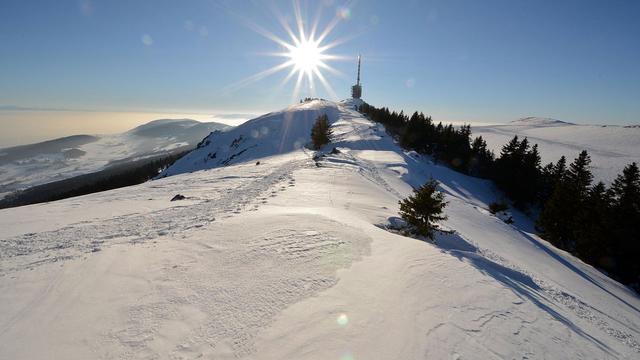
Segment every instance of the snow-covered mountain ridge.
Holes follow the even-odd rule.
[[[293,105],[284,110],[270,113],[249,121],[225,133],[214,133],[206,137],[198,148],[179,160],[160,176],[166,176],[224,166],[300,149],[308,143],[310,131],[317,117],[323,114],[327,114],[332,122],[337,120],[340,112],[335,103],[322,100],[317,100]]]
[[[352,100],[340,103],[313,101],[263,116],[222,135],[215,135],[168,171],[165,178],[136,186],[45,204],[0,211],[0,358],[24,359],[54,356],[64,358],[370,359],[460,359],[637,358],[640,353],[640,300],[631,291],[594,269],[537,237],[527,217],[514,211],[515,224],[508,225],[488,212],[487,205],[499,198],[489,182],[457,173],[417,154],[401,150],[381,127],[355,112]],[[398,201],[431,177],[438,180],[448,202],[446,227],[457,233],[439,235],[434,245],[387,232],[383,227],[398,214]],[[336,137],[319,158],[299,144],[308,142],[310,123],[319,114],[328,113]],[[225,155],[203,162],[213,150]],[[169,202],[176,193],[184,194],[186,200]]]

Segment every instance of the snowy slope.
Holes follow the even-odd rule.
[[[165,171],[161,176],[168,176],[233,164],[300,149],[308,143],[311,129],[318,116],[326,114],[334,121],[338,115],[338,110],[333,102],[319,100],[291,106],[281,111],[270,113],[249,121],[225,133],[214,133],[206,137],[203,141],[203,145],[179,160],[170,168]]]
[[[316,101],[268,115],[234,129],[235,134],[197,150],[168,173],[181,173],[137,186],[45,204],[0,211],[0,359],[54,358],[377,359],[619,358],[636,360],[640,353],[640,300],[626,288],[532,234],[530,221],[516,212],[514,225],[507,225],[486,211],[487,204],[497,198],[488,182],[456,173],[397,147],[380,126],[353,112],[350,100],[340,104]],[[397,214],[398,200],[431,176],[439,180],[448,202],[446,227],[456,230],[456,234],[438,236],[436,245],[392,234],[382,227]],[[336,137],[334,144],[341,152],[324,156],[316,165],[311,152],[294,144],[303,138],[309,119],[324,111],[329,114]],[[206,167],[200,159],[214,149],[240,151],[230,144],[241,135],[247,140],[239,146],[254,146],[227,162],[207,161],[212,170],[192,172]],[[263,126],[270,130],[264,137],[244,137]],[[177,192],[186,195],[186,201],[169,202]],[[285,119],[289,117],[302,123],[293,125]]]
[[[128,162],[195,146],[202,138],[211,132],[228,128],[227,125],[211,122],[204,123],[188,119],[162,119],[152,121],[122,134],[102,136],[77,135],[29,145],[0,149],[0,198],[13,191],[101,170],[111,165]]]
[[[566,156],[569,163],[574,160],[581,150],[587,150],[592,159],[593,172],[596,181],[603,181],[609,183],[619,174],[625,166],[634,161],[640,161],[640,128],[617,126],[579,125],[552,119],[531,117],[514,121],[505,125],[473,126],[472,130],[473,136],[481,136],[487,141],[489,148],[499,155],[501,148],[515,135],[528,138],[531,143],[538,143],[543,165],[551,161],[556,162],[562,155]]]

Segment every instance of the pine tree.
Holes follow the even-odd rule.
[[[434,231],[438,229],[436,222],[446,220],[446,216],[442,214],[446,204],[443,193],[437,191],[438,182],[432,179],[418,189],[414,190],[414,194],[400,202],[400,216],[409,224],[413,226],[418,234],[426,237],[430,239],[434,239]]]
[[[471,147],[472,158],[469,162],[469,169],[468,171],[471,175],[486,178],[490,176],[493,167],[494,155],[490,150],[488,150],[486,141],[480,135],[473,140]]]
[[[542,184],[542,177],[540,165],[541,161],[541,158],[538,151],[538,145],[534,144],[523,156],[522,164],[517,177],[517,185],[519,201],[525,204],[533,204],[535,201],[540,191]]]
[[[576,251],[578,256],[587,262],[595,265],[608,271],[612,270],[610,233],[611,225],[611,197],[603,182],[599,182],[590,189],[582,207],[578,209],[576,216],[576,226],[574,230],[574,236],[576,240]]]
[[[565,156],[561,156],[561,157],[556,164],[550,163],[545,166],[541,171],[541,180],[542,184],[539,191],[538,198],[539,204],[544,205],[548,201],[555,188],[561,180],[565,179],[567,170],[566,167],[566,160]]]
[[[624,168],[622,173],[614,181],[611,188],[611,193],[613,197],[613,214],[615,221],[612,227],[615,239],[614,250],[618,263],[618,273],[624,280],[638,284],[640,283],[640,174],[637,163],[634,162]]]
[[[569,187],[566,181],[561,181],[555,187],[549,198],[544,205],[536,223],[537,227],[544,238],[556,246],[567,250],[573,238],[571,222],[573,207],[573,198]]]
[[[584,149],[569,167],[569,171],[567,173],[567,180],[577,193],[576,195],[580,200],[585,199],[593,178],[593,176],[589,169],[591,161],[590,157]]]
[[[537,143],[531,148],[527,137],[520,141],[516,135],[512,140],[502,148],[501,155],[495,162],[494,179],[499,188],[503,190],[507,196],[513,200],[516,207],[525,208],[530,204],[534,204],[543,185],[540,164],[540,156],[538,150]]]
[[[323,146],[331,141],[332,135],[332,131],[330,127],[328,118],[326,114],[325,114],[318,117],[312,128],[311,133],[311,137],[312,143],[314,150],[319,150]]]
[[[589,169],[590,162],[590,158],[586,151],[582,151],[570,166],[564,178],[557,183],[550,197],[544,205],[537,222],[537,225],[544,237],[558,247],[571,251],[576,250],[576,235],[582,225],[579,220],[579,213],[583,211],[583,207],[588,195],[591,182],[593,177]]]
[[[510,140],[510,142],[504,145],[501,150],[500,156],[495,163],[495,168],[494,179],[496,183],[510,198],[513,192],[512,186],[513,180],[513,174],[518,165],[515,156],[516,152],[520,145],[520,142],[517,135]]]

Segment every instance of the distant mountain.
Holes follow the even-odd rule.
[[[576,125],[573,123],[567,122],[555,119],[550,118],[532,117],[526,117],[517,120],[511,121],[508,125],[534,126],[561,126]]]
[[[64,137],[37,143],[0,149],[0,166],[8,164],[12,162],[30,158],[45,154],[50,154],[65,153],[66,149],[74,148],[94,142],[100,139],[99,137],[88,135],[74,135],[72,136]]]
[[[220,130],[226,126],[218,123],[204,123],[190,119],[158,119],[139,126],[127,132],[128,134],[146,137],[151,137],[160,138],[170,136],[170,137],[197,138],[201,141],[202,134],[217,130]]]
[[[14,191],[103,170],[113,166],[120,166],[143,159],[178,153],[195,148],[196,144],[211,132],[229,130],[229,125],[212,122],[201,122],[189,119],[161,119],[152,121],[121,134],[104,136],[76,135],[32,144],[0,149],[0,198]]]

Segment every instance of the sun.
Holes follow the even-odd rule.
[[[308,39],[303,39],[297,46],[293,46],[287,54],[296,71],[307,74],[315,72],[322,63],[323,54],[316,41]]]
[[[344,17],[340,11],[323,29],[319,29],[320,10],[312,21],[303,18],[299,3],[300,2],[293,0],[295,20],[295,25],[292,29],[287,19],[274,9],[274,14],[288,36],[287,40],[280,37],[252,22],[246,20],[246,25],[261,35],[272,41],[280,47],[279,51],[266,53],[265,55],[284,58],[284,62],[249,77],[231,86],[231,88],[240,88],[271,75],[289,69],[288,76],[287,74],[279,86],[284,87],[292,78],[296,79],[291,99],[296,99],[304,89],[311,97],[316,97],[316,80],[320,83],[328,94],[334,99],[338,98],[325,76],[322,72],[328,72],[332,74],[344,77],[342,73],[331,66],[329,62],[337,60],[354,60],[350,57],[328,54],[329,50],[347,41],[346,37],[328,42],[327,40],[331,32]]]

